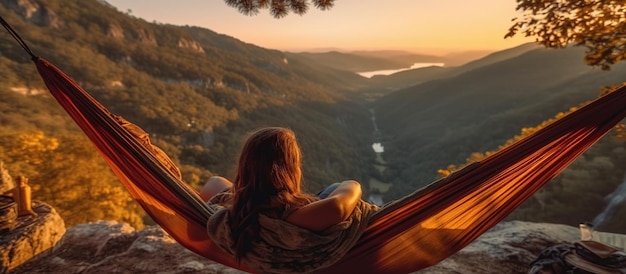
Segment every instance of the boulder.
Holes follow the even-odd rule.
[[[20,15],[24,18],[30,22],[38,25],[56,28],[60,27],[61,23],[57,14],[51,9],[45,6],[39,4],[38,1],[26,0],[5,0],[0,2],[0,4]]]
[[[13,190],[16,186],[15,183],[10,175],[8,171],[4,166],[4,162],[0,161],[0,194],[8,193]]]
[[[52,249],[61,238],[65,232],[65,225],[63,220],[51,206],[42,202],[37,201],[33,201],[33,211],[38,215],[26,215],[17,217],[16,222],[12,230],[5,231],[0,234],[0,256],[1,260],[0,269],[0,273],[4,273],[20,265],[38,255],[44,254]]]
[[[440,274],[459,273],[470,274],[501,273],[528,273],[530,265],[544,249],[558,244],[571,243],[581,240],[581,233],[579,228],[560,224],[536,223],[517,221],[509,221],[500,223],[477,239],[465,248],[436,265],[415,273],[426,274]],[[622,249],[626,249],[626,235],[595,231],[592,236],[593,240],[609,244]]]
[[[543,249],[557,244],[573,242],[580,239],[580,233],[578,228],[570,226],[557,224],[536,223],[516,221],[510,221],[499,224],[460,251],[436,265],[415,273],[426,274],[437,274],[462,273],[466,274],[503,273],[527,273],[531,263]]]
[[[62,239],[51,252],[33,259],[16,268],[10,273],[244,273],[209,260],[186,249],[179,244],[159,226],[151,226],[141,230],[136,230],[128,224],[112,221],[101,221],[93,223],[76,225],[68,229]]]

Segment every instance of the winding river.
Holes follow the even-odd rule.
[[[383,175],[386,169],[387,164],[383,158],[384,148],[383,144],[380,142],[380,138],[381,134],[378,128],[376,121],[375,110],[370,108],[371,117],[373,125],[374,130],[373,134],[374,138],[374,143],[372,144],[372,148],[375,152],[376,156],[374,167],[381,176]],[[375,178],[370,178],[369,183],[369,194],[368,198],[369,202],[379,205],[383,205],[385,203],[383,198],[384,194],[388,191],[392,184],[383,182]]]

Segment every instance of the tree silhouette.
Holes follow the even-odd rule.
[[[269,9],[271,15],[277,18],[283,18],[290,12],[301,15],[305,14],[308,10],[311,3],[317,8],[321,10],[329,10],[334,4],[334,0],[261,0],[225,0],[226,4],[237,9],[242,13],[246,15],[255,15],[259,13],[260,9]]]
[[[613,64],[623,60],[626,56],[626,1],[622,0],[569,0],[563,1],[541,0],[517,0],[518,5],[516,9],[523,12],[523,16],[513,19],[513,23],[505,37],[511,37],[518,33],[522,33],[526,36],[535,37],[537,42],[549,48],[562,48],[572,44],[578,46],[583,46],[587,48],[585,62],[590,65],[599,66],[608,71]]]

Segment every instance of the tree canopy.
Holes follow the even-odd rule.
[[[522,12],[521,17],[513,18],[513,23],[505,37],[510,37],[522,32],[525,36],[536,37],[538,43],[550,48],[561,48],[572,44],[587,47],[585,62],[590,65],[599,66],[605,69],[609,69],[611,65],[623,60],[626,56],[626,0],[570,0],[562,1],[540,0],[517,0],[517,10]]]
[[[242,13],[248,15],[255,15],[259,13],[260,9],[269,9],[271,15],[278,19],[284,17],[291,12],[301,15],[307,12],[311,3],[317,8],[321,10],[329,10],[334,4],[334,0],[225,0],[226,4],[237,9]]]

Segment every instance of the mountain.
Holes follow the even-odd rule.
[[[493,51],[485,50],[470,50],[468,51],[453,52],[444,55],[444,63],[449,67],[457,67],[478,59],[480,59],[494,52]]]
[[[372,50],[368,51],[352,51],[348,53],[361,56],[368,56],[396,61],[397,62],[408,62],[410,66],[414,63],[432,63],[443,62],[443,58],[439,55],[416,53],[400,50]],[[375,70],[380,70],[385,68],[375,68]]]
[[[469,71],[485,66],[517,57],[528,52],[529,51],[542,48],[541,46],[535,43],[526,43],[512,48],[499,51],[488,54],[485,57],[473,60],[461,66],[457,66],[452,70],[456,73],[460,73]]]
[[[369,92],[380,93],[384,94],[413,86],[432,80],[448,78],[453,77],[468,71],[516,57],[531,50],[540,48],[539,44],[527,43],[519,46],[503,50],[488,54],[482,58],[476,59],[459,66],[453,65],[460,61],[453,56],[447,56],[437,62],[446,63],[444,67],[433,66],[407,70],[389,75],[379,75],[372,77],[368,88]],[[450,63],[450,58],[455,59]]]
[[[384,135],[385,159],[389,159],[388,175],[394,186],[389,195],[393,199],[434,180],[437,176],[437,169],[444,168],[452,163],[464,163],[471,153],[494,150],[512,136],[519,133],[520,128],[534,126],[558,113],[597,97],[602,86],[622,83],[626,64],[618,64],[609,72],[589,67],[582,62],[583,50],[578,48],[568,48],[563,50],[534,49],[529,51],[516,49],[511,51],[492,55],[458,68],[464,73],[453,77],[430,81],[389,94],[374,103],[378,125]],[[494,57],[501,60],[494,62],[487,59]],[[511,56],[511,52],[515,56],[507,59],[501,55]]]
[[[306,52],[292,53],[292,56],[303,58],[308,61],[317,63],[334,69],[353,72],[363,72],[390,69],[398,69],[407,68],[416,63],[422,63],[441,62],[442,58],[437,56],[411,53],[403,51],[358,51],[348,52],[331,51],[327,52]]]
[[[283,126],[292,128],[299,137],[305,157],[305,177],[311,190],[316,191],[331,182],[345,178],[367,178],[369,171],[365,160],[371,155],[367,141],[357,133],[371,130],[368,110],[350,98],[353,91],[366,85],[363,78],[351,72],[337,70],[312,62],[294,58],[280,51],[262,48],[207,29],[147,22],[119,11],[102,1],[92,0],[80,1],[0,0],[0,14],[22,37],[34,53],[49,60],[67,73],[114,113],[121,115],[150,133],[154,143],[160,146],[185,170],[189,170],[187,180],[199,184],[211,174],[231,174],[242,136],[253,129],[264,126]],[[2,101],[3,111],[1,115],[3,133],[39,129],[53,135],[65,132],[78,133],[77,129],[47,93],[29,57],[13,38],[6,33],[0,36],[0,97],[8,101]]]

